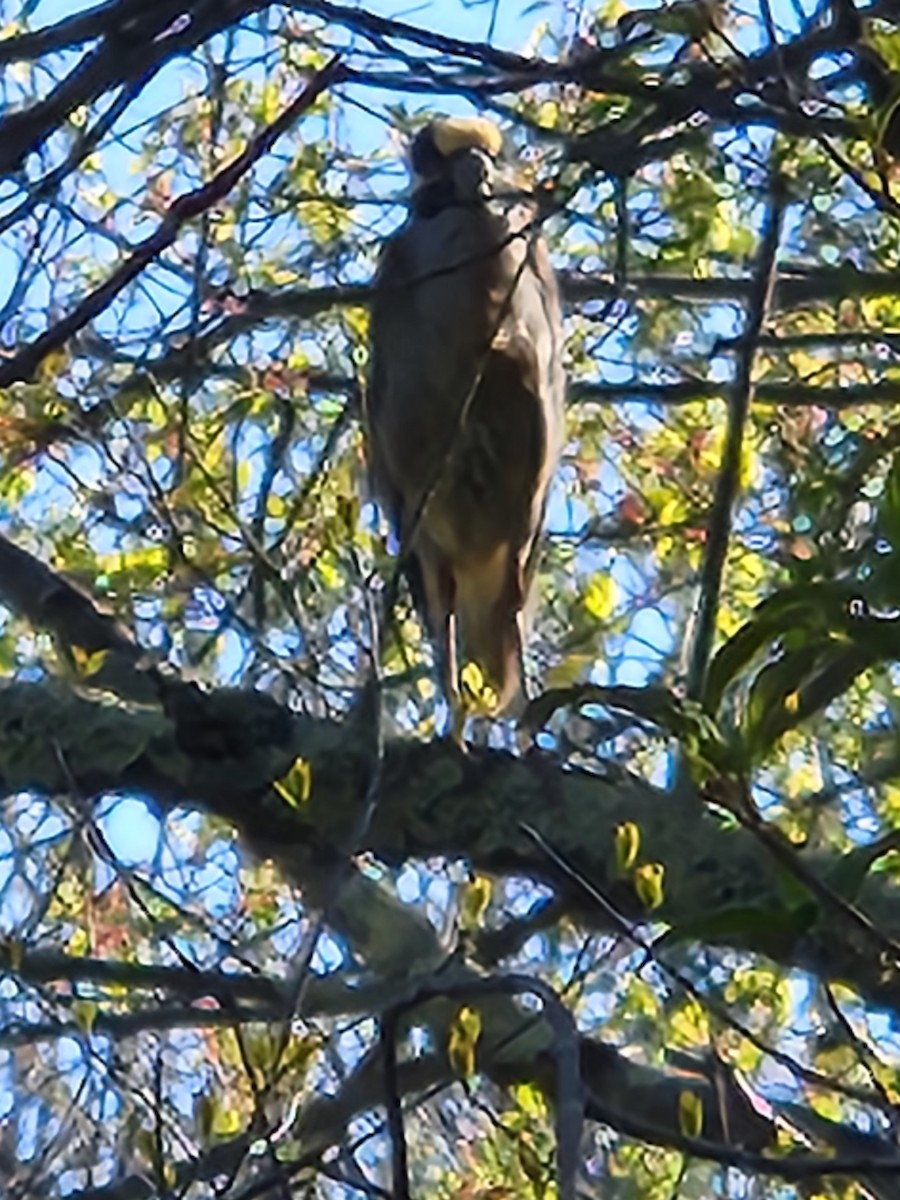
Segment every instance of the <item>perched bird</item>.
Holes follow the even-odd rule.
[[[457,663],[477,663],[498,714],[523,700],[522,667],[525,605],[532,587],[548,489],[557,464],[563,429],[563,334],[557,288],[545,243],[538,231],[533,204],[502,199],[500,157],[503,137],[490,120],[445,118],[432,121],[412,141],[409,157],[413,183],[410,217],[382,248],[371,315],[371,372],[365,406],[367,454],[373,491],[386,510],[399,543],[412,595],[434,645],[446,694],[453,708],[458,700]]]

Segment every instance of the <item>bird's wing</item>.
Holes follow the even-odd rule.
[[[385,507],[395,532],[399,537],[402,509],[402,500],[397,482],[390,468],[391,456],[387,445],[395,415],[395,404],[390,387],[389,368],[393,327],[390,312],[391,298],[398,293],[406,272],[401,240],[395,237],[386,241],[382,249],[374,282],[374,292],[370,312],[370,350],[369,377],[363,405],[367,450],[367,462],[370,484],[376,497]]]
[[[395,235],[384,243],[375,277],[373,299],[370,309],[370,363],[363,407],[367,465],[371,491],[386,512],[395,536],[402,546],[405,535],[405,521],[411,502],[405,491],[403,472],[395,467],[399,456],[395,445],[397,428],[402,426],[409,403],[409,392],[399,392],[393,384],[392,360],[398,352],[403,354],[406,339],[402,335],[404,320],[410,320],[408,294],[409,268],[402,235]],[[414,606],[427,621],[430,634],[435,632],[428,615],[425,582],[421,563],[414,553],[407,553],[402,567]]]

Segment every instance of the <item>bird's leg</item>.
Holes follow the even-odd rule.
[[[514,712],[510,713],[515,719],[510,728],[507,739],[507,750],[524,753],[532,739],[523,738],[521,730],[520,720],[529,702],[529,694],[525,665],[524,647],[526,643],[526,624],[527,618],[524,609],[520,608],[516,614],[517,646],[516,651],[519,670],[520,693]]]
[[[526,641],[526,616],[524,611],[521,607],[516,613],[516,629],[517,637],[516,654],[519,671],[521,698],[521,706],[526,706],[529,699],[529,693],[524,652]]]
[[[459,692],[456,641],[456,620],[454,610],[455,582],[450,568],[433,546],[425,544],[420,551],[428,630],[434,648],[438,678],[449,708],[449,734],[458,744],[462,745],[462,729],[465,722],[465,713]]]
[[[464,750],[463,732],[467,717],[466,707],[459,687],[455,612],[451,611],[447,614],[442,652],[442,664],[445,693],[450,712],[449,737]]]
[[[436,665],[440,683],[446,701],[452,708],[458,696],[458,689],[455,644],[455,620],[452,612],[447,612],[442,618],[439,626],[432,635],[434,644]]]

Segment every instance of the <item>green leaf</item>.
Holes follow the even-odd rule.
[[[856,592],[847,584],[816,582],[786,589],[763,602],[756,610],[753,619],[740,628],[734,636],[722,646],[711,662],[706,684],[705,707],[711,714],[718,711],[725,689],[762,652],[781,640],[803,644],[813,637],[845,626],[849,617],[849,605]]]
[[[834,700],[846,692],[857,675],[873,664],[874,656],[863,647],[835,640],[822,644],[808,646],[783,657],[760,672],[751,690],[746,723],[743,730],[746,749],[750,758],[759,759],[789,730],[797,727],[812,716],[824,710]]]
[[[286,774],[279,780],[273,781],[273,787],[286,803],[295,808],[301,808],[308,802],[312,788],[312,769],[310,764],[299,755],[294,761]]]
[[[722,943],[781,953],[789,953],[796,940],[808,931],[815,919],[818,910],[815,904],[810,904],[807,892],[806,903],[803,907],[771,905],[734,906],[680,923],[671,930],[666,939],[680,942],[695,941],[706,943]]]
[[[897,848],[900,843],[900,833],[893,832],[872,843],[849,850],[830,868],[824,878],[829,887],[843,899],[851,904],[856,902],[864,882],[871,869],[878,860]]]

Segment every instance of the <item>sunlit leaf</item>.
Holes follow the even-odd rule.
[[[592,617],[599,621],[606,620],[613,612],[616,602],[616,582],[610,573],[599,573],[592,578],[584,596],[583,602],[585,608]]]
[[[476,1048],[481,1031],[481,1016],[478,1010],[464,1006],[458,1010],[450,1029],[448,1044],[448,1056],[455,1073],[465,1079],[471,1077],[475,1072],[475,1056]]]
[[[490,903],[493,887],[491,880],[487,876],[477,875],[465,885],[461,899],[459,920],[460,928],[466,931],[472,931],[479,927]]]
[[[109,650],[102,649],[91,652],[86,651],[79,646],[73,645],[70,650],[78,671],[84,678],[89,679],[98,674],[102,669],[109,655]]]
[[[678,1111],[679,1127],[682,1133],[688,1138],[699,1138],[703,1128],[703,1103],[701,1098],[693,1091],[686,1089],[679,1093]]]
[[[622,822],[616,827],[615,836],[616,861],[618,869],[622,872],[627,872],[633,867],[637,860],[640,847],[640,828],[633,822]]]
[[[312,789],[312,769],[309,762],[298,756],[287,772],[280,780],[274,781],[272,785],[285,802],[295,808],[300,808],[308,802]]]
[[[635,890],[644,908],[650,911],[654,910],[662,905],[664,900],[664,883],[665,869],[662,863],[655,862],[642,865],[634,871],[633,878]]]
[[[75,1023],[84,1036],[89,1038],[100,1008],[96,1002],[87,1000],[77,1000],[72,1003],[72,1015]]]

